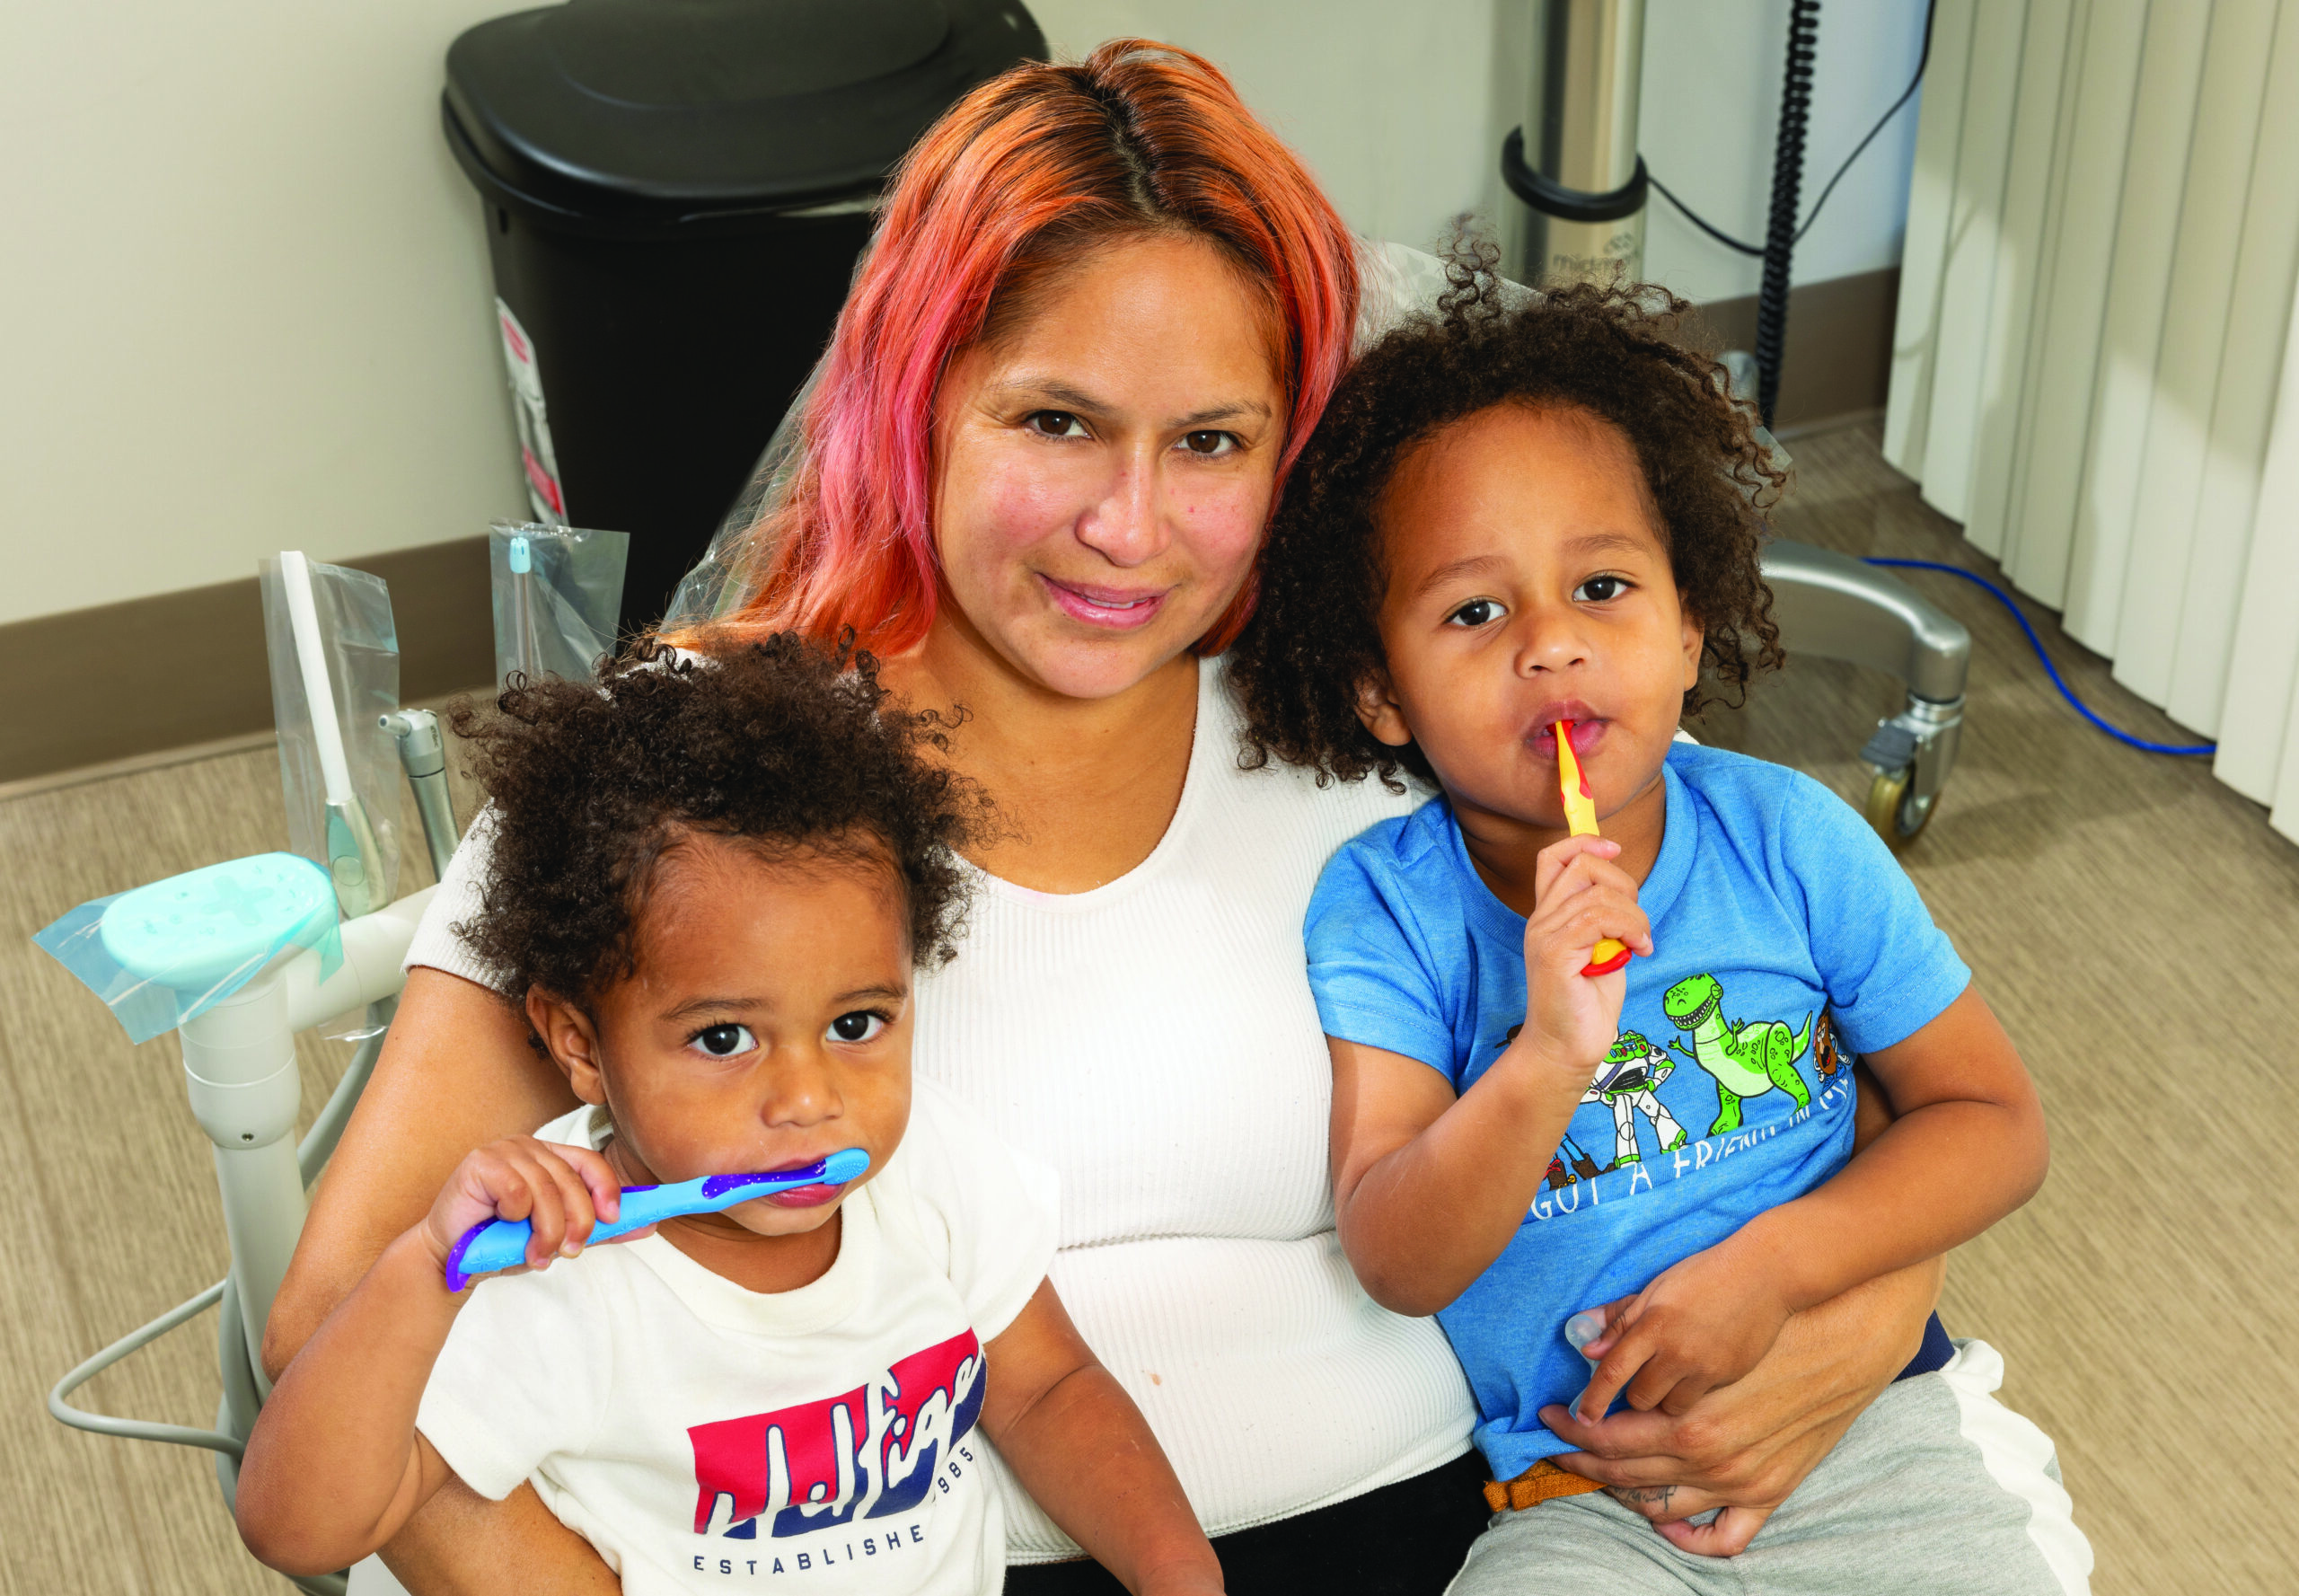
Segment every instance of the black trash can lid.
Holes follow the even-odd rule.
[[[447,136],[461,165],[488,198],[543,221],[585,232],[716,231],[789,209],[868,195],[926,128],[972,86],[1021,59],[1044,57],[1044,37],[1019,0],[573,0],[475,25],[449,48],[444,110]]]

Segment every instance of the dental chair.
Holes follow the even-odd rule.
[[[339,968],[315,948],[288,951],[224,1001],[179,1027],[192,1115],[212,1142],[232,1264],[227,1277],[76,1366],[51,1389],[48,1410],[60,1422],[85,1432],[210,1450],[227,1508],[234,1498],[238,1461],[269,1386],[260,1361],[265,1326],[306,1214],[306,1192],[330,1157],[374,1067],[403,980],[400,966],[435,886],[342,924]],[[1763,560],[1782,632],[1793,648],[1883,671],[1907,683],[1907,707],[1881,726],[1861,752],[1872,774],[1866,816],[1894,848],[1911,842],[1927,825],[1955,761],[1970,646],[1966,628],[1886,572],[1841,554],[1792,542],[1774,541]],[[85,1381],[213,1307],[220,1308],[216,1341],[222,1392],[214,1430],[110,1416],[75,1406],[69,1399]],[[385,718],[414,794],[435,874],[443,877],[459,834],[446,790],[445,750],[437,719],[427,710],[403,710]],[[364,1004],[371,1029],[301,1144],[289,1139],[301,1106],[295,1034]],[[291,1582],[314,1596],[344,1596],[349,1581],[341,1574]],[[397,1589],[379,1563],[359,1578],[363,1592]],[[269,927],[239,927],[262,939]],[[159,893],[187,877],[141,890]]]

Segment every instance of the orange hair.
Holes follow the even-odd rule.
[[[976,87],[922,137],[901,165],[801,422],[801,451],[785,498],[755,527],[744,557],[761,562],[755,595],[721,625],[744,632],[793,630],[826,643],[847,632],[879,654],[898,653],[924,639],[939,595],[930,504],[932,423],[937,390],[951,356],[1027,306],[1034,286],[1092,251],[1130,235],[1183,231],[1219,245],[1259,295],[1281,384],[1290,401],[1278,481],[1282,483],[1347,365],[1359,289],[1351,236],[1303,165],[1244,105],[1220,71],[1198,56],[1143,40],[1114,40],[1073,66],[1026,62]],[[1253,612],[1258,578],[1251,577],[1196,647],[1209,655],[1228,647]]]

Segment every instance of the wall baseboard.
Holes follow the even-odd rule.
[[[1882,408],[1887,401],[1899,269],[1893,267],[1791,287],[1780,392],[1775,407],[1775,431],[1854,416]],[[1716,350],[1755,348],[1757,296],[1749,295],[1701,304],[1696,313]]]
[[[7,683],[5,733],[0,736],[0,785],[263,731],[273,720],[258,582],[250,578],[0,626],[0,681]],[[1885,402],[1899,270],[1895,267],[1792,288],[1777,425],[1799,428],[1878,409]],[[411,701],[479,686],[489,681],[493,666],[486,538],[480,535],[347,562],[390,583],[401,647],[402,696]],[[1697,321],[1714,348],[1753,347],[1757,299],[1748,296],[1699,306]]]
[[[258,581],[251,578],[0,626],[0,681],[6,683],[4,733],[0,733],[0,784],[268,731],[273,712]],[[492,677],[493,654],[487,538],[483,535],[361,559],[332,561],[374,573],[390,584],[401,654],[401,695],[409,702],[483,685]]]

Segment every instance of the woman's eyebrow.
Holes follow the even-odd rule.
[[[1112,408],[1107,401],[1059,379],[1022,376],[990,384],[988,392],[1009,402],[1017,400],[1044,401],[1048,407],[1090,416],[1108,414]],[[1165,425],[1170,430],[1190,430],[1221,421],[1249,418],[1267,421],[1274,413],[1267,403],[1255,400],[1237,400],[1170,419]]]

